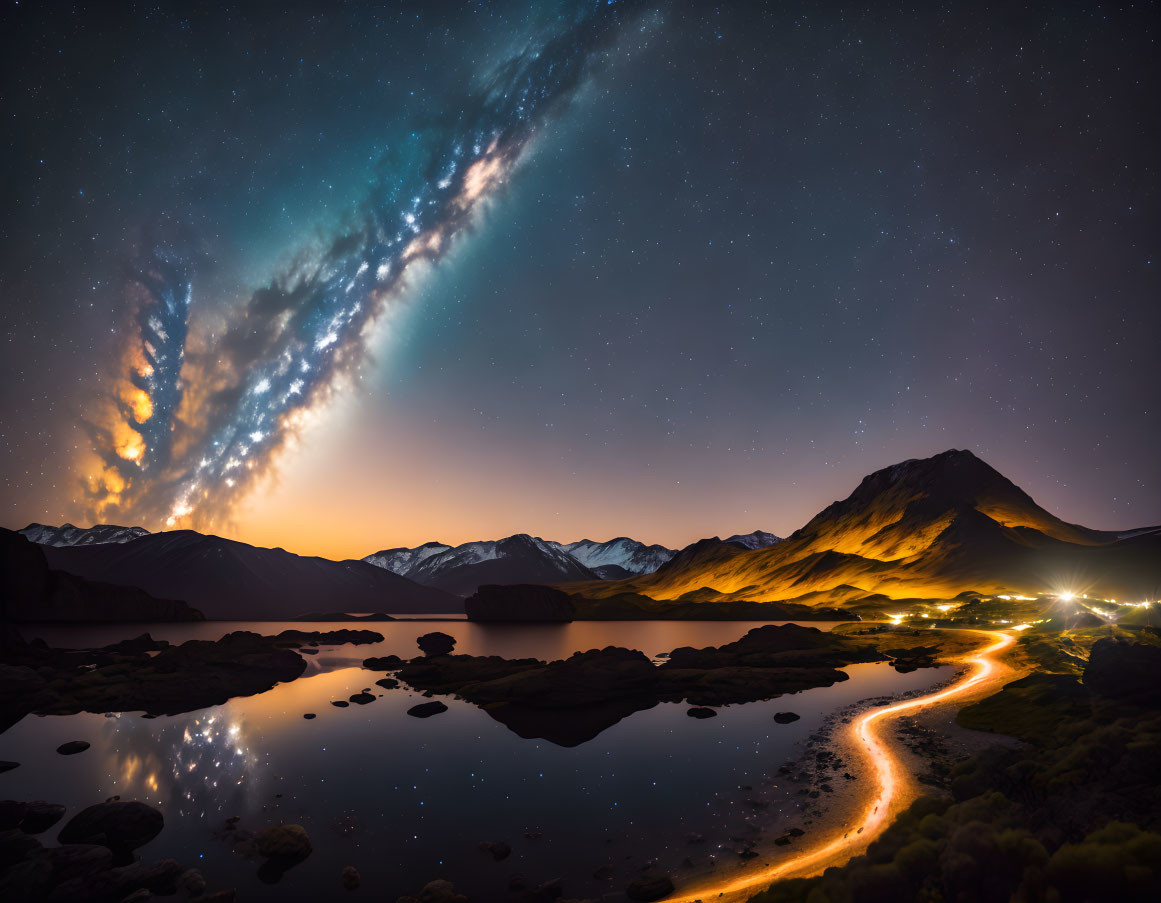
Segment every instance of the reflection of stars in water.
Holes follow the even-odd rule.
[[[239,722],[228,722],[216,714],[193,719],[183,727],[180,743],[173,744],[171,773],[180,802],[182,814],[192,809],[204,815],[209,802],[220,811],[226,800],[232,798],[235,794],[221,792],[250,782],[258,759],[247,749]]]
[[[147,801],[164,802],[161,784],[163,778],[164,766],[158,754],[152,730],[134,719],[117,713],[107,713],[106,717],[109,736],[108,748],[111,755],[111,767],[106,776],[118,795],[129,794]]]
[[[119,793],[160,804],[176,803],[179,813],[204,815],[211,809],[220,810],[233,803],[255,782],[258,760],[246,743],[241,722],[224,719],[220,713],[203,712],[194,717],[141,720],[133,717],[111,714],[107,716],[113,733],[110,749],[113,755],[113,766],[108,776]]]

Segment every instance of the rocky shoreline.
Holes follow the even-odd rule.
[[[200,871],[168,858],[146,863],[136,857],[135,851],[155,838],[164,829],[163,813],[141,802],[122,801],[115,797],[82,810],[71,818],[58,833],[59,846],[46,846],[36,837],[56,825],[65,815],[65,807],[40,801],[0,801],[0,899],[14,903],[117,903],[124,900],[143,901],[158,895],[172,896],[183,903],[233,903],[235,890],[207,891],[207,882]]]
[[[61,715],[82,712],[141,711],[148,716],[173,715],[223,703],[234,697],[259,694],[279,682],[295,680],[307,667],[298,649],[310,650],[321,644],[364,644],[382,641],[382,635],[371,630],[341,630],[329,631],[287,630],[273,637],[245,631],[230,632],[217,641],[191,640],[176,646],[147,635],[96,649],[54,649],[37,640],[27,644],[14,632],[6,635],[0,666],[0,731],[29,713]]]
[[[698,708],[756,701],[845,681],[848,676],[838,668],[847,664],[882,660],[885,656],[869,646],[813,628],[791,625],[755,627],[739,640],[719,647],[674,649],[658,665],[642,652],[613,646],[574,654],[568,659],[553,662],[450,654],[454,641],[445,634],[430,634],[420,638],[421,649],[430,636],[447,638],[425,656],[405,661],[395,656],[368,658],[363,665],[372,670],[392,671],[404,683],[427,694],[453,695],[476,705],[523,738],[543,738],[562,746],[580,745],[632,713],[666,702],[686,701]]]

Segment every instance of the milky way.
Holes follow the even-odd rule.
[[[789,534],[870,471],[951,448],[970,448],[1064,520],[1115,531],[1161,521],[1157,336],[1161,331],[1159,117],[1141,114],[1156,107],[1158,17],[1150,4],[876,4],[645,2],[638,7],[587,0],[503,0],[455,4],[356,0],[338,4],[7,4],[0,13],[5,135],[0,147],[0,504],[6,525],[99,521],[206,528],[248,542],[340,557],[436,539],[456,543],[522,532],[572,539],[628,535],[669,546],[759,529]]]
[[[222,519],[258,478],[267,473],[277,453],[333,391],[337,381],[365,360],[371,326],[395,303],[405,297],[408,272],[416,261],[438,262],[470,224],[481,203],[496,193],[526,153],[540,126],[574,95],[594,61],[614,38],[625,13],[619,5],[594,5],[492,72],[483,89],[470,92],[449,122],[425,130],[422,151],[409,148],[388,155],[355,216],[357,226],[332,239],[322,253],[300,253],[294,265],[228,313],[223,327],[213,330],[205,348],[186,356],[188,322],[198,314],[195,256],[177,240],[150,243],[135,266],[132,326],[116,394],[92,432],[105,471],[88,479],[92,513],[96,518],[207,527]]]

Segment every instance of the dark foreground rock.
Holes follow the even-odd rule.
[[[938,663],[936,656],[941,649],[937,644],[930,646],[918,646],[885,650],[885,654],[891,657],[891,665],[898,673],[908,673],[918,669],[936,667]]]
[[[297,647],[305,645],[317,645],[370,644],[384,641],[384,637],[381,633],[369,630],[341,628],[329,631],[305,631],[294,629],[285,630],[275,636],[268,638],[272,645],[287,647]]]
[[[417,645],[424,654],[430,657],[446,655],[450,654],[456,644],[456,639],[446,633],[435,631],[418,637]]]
[[[64,806],[41,800],[26,802],[6,800],[0,802],[0,830],[19,828],[23,833],[33,835],[43,833],[62,819],[66,811]]]
[[[714,709],[703,707],[694,707],[687,710],[686,715],[696,719],[707,719],[715,717],[717,713]]]
[[[314,851],[306,830],[297,824],[285,824],[268,828],[258,834],[254,840],[255,847],[259,855],[268,858],[297,862],[303,861]]]
[[[69,820],[59,834],[58,839],[62,844],[98,844],[108,847],[118,858],[128,855],[157,836],[164,827],[164,820],[161,812],[143,803],[135,801],[110,801],[88,807]]]
[[[90,807],[71,820],[61,832],[61,846],[44,847],[38,839],[18,829],[0,830],[0,900],[13,903],[40,901],[47,903],[118,903],[127,899],[149,899],[154,895],[168,896],[185,889],[187,898],[205,903],[226,903],[233,900],[233,890],[204,895],[206,884],[200,872],[186,868],[174,860],[132,861],[132,851],[154,837],[162,815],[141,803],[115,805],[107,803]],[[65,807],[43,801],[25,802],[8,801],[0,805],[0,817],[23,812],[22,829],[30,818],[57,818]]]
[[[363,663],[363,667],[372,670],[390,671],[398,669],[405,661],[398,656],[394,655],[386,655],[388,656],[374,657],[364,659]]]
[[[447,711],[448,707],[443,703],[439,701],[434,701],[426,703],[420,704],[408,709],[407,714],[418,718],[427,718]]]
[[[773,719],[776,723],[783,724],[787,724],[792,723],[800,719],[801,716],[793,712],[779,712],[774,715]]]
[[[502,841],[483,841],[478,846],[481,851],[487,853],[496,861],[502,861],[506,859],[510,856],[512,851],[510,845]]]
[[[1102,696],[1153,708],[1161,707],[1161,647],[1140,643],[1131,643],[1112,638],[1101,638],[1093,645],[1084,672],[1084,684],[1094,692]]]
[[[313,852],[313,847],[305,828],[296,824],[283,824],[267,828],[255,835],[239,837],[234,848],[243,855],[264,859],[258,870],[258,878],[265,883],[272,884],[279,882],[285,873],[307,859]]]
[[[90,749],[90,744],[85,741],[75,740],[64,743],[57,747],[57,753],[61,755],[75,755]]]

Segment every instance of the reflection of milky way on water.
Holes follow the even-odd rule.
[[[242,724],[215,714],[184,715],[150,721],[134,715],[121,714],[108,717],[107,734],[111,773],[118,776],[118,793],[123,796],[135,794],[173,804],[181,815],[194,814],[201,816],[229,809],[246,794],[253,792],[255,782],[261,775],[258,759],[246,745]]]
[[[180,792],[182,811],[204,811],[211,804],[220,812],[233,793],[233,789],[252,781],[257,763],[256,757],[245,748],[240,723],[223,724],[215,715],[204,719],[196,718],[184,728],[180,745],[172,750],[172,775],[176,786]]]
[[[707,869],[730,871],[738,862],[739,837],[751,837],[761,827],[767,840],[792,823],[813,831],[799,788],[773,775],[781,762],[797,756],[830,714],[865,697],[925,690],[947,677],[946,668],[900,675],[884,664],[851,665],[849,681],[764,702],[724,707],[717,717],[701,721],[686,717],[686,705],[664,704],[633,714],[575,749],[520,738],[475,706],[445,696],[450,711],[423,721],[405,713],[424,698],[406,689],[383,691],[373,683],[382,673],[348,666],[353,658],[390,652],[413,654],[415,637],[431,626],[393,622],[375,626],[389,637],[375,647],[322,647],[311,659],[309,675],[265,693],[186,715],[145,720],[136,714],[27,718],[0,736],[0,758],[22,762],[20,769],[0,776],[0,796],[55,799],[74,811],[115,794],[147,801],[165,811],[165,831],[141,852],[146,859],[167,856],[202,867],[215,887],[236,886],[247,901],[307,898],[330,899],[346,864],[360,869],[364,890],[383,900],[414,892],[427,881],[446,876],[473,899],[506,898],[509,875],[521,871],[532,885],[562,876],[566,896],[595,898],[620,889],[652,858],[682,881]],[[588,624],[578,633],[569,629],[497,632],[452,623],[441,625],[477,653],[529,654],[535,644],[567,655],[572,645],[601,646],[619,640],[655,652],[680,645],[728,642],[744,633],[750,624],[674,625],[637,641],[638,626]],[[258,881],[255,863],[234,854],[229,844],[214,836],[233,814],[244,831],[282,822],[302,824],[310,834],[315,853],[273,888]],[[514,848],[510,858],[498,864],[476,848],[484,840],[504,840]],[[51,754],[58,744],[74,738],[93,742],[91,751],[71,758]],[[340,710],[330,705],[368,687],[376,701]],[[799,712],[802,720],[785,726],[773,722],[775,711]],[[610,881],[595,879],[594,871],[612,868]],[[681,867],[686,856],[695,859],[697,871]],[[705,843],[689,844],[690,834],[705,835]],[[207,623],[188,630],[221,629]]]

